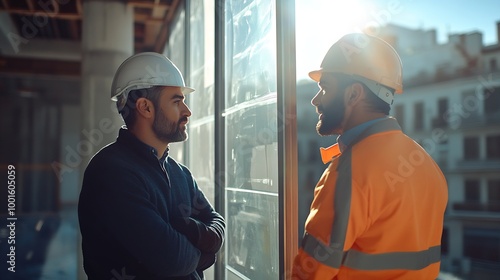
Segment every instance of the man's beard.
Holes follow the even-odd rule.
[[[318,134],[322,136],[333,135],[342,133],[342,123],[344,116],[345,111],[345,107],[343,103],[343,95],[338,95],[331,101],[330,105],[327,104],[326,106],[320,105],[318,107],[318,111],[322,113],[322,119],[318,121],[316,128]]]
[[[153,131],[158,139],[169,143],[174,142],[178,142],[186,140],[188,137],[186,130],[181,130],[180,123],[187,121],[187,117],[182,117],[177,123],[169,121],[164,115],[162,109],[160,108],[156,111],[155,118],[153,124]]]

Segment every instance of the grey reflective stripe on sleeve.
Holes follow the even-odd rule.
[[[341,251],[325,245],[310,234],[306,233],[302,242],[302,249],[319,262],[330,267],[338,269],[343,265],[352,269],[363,270],[389,270],[393,269],[408,270],[420,270],[432,264],[440,261],[441,246],[436,246],[432,247],[427,250],[412,252],[397,252],[374,254],[368,254],[352,249],[344,253]]]
[[[347,149],[339,158],[339,162],[337,168],[337,179],[335,189],[334,202],[333,206],[334,210],[334,217],[331,231],[330,242],[330,248],[337,250],[343,251],[346,237],[350,213],[352,183],[351,164],[352,154],[351,149]],[[341,261],[333,264],[333,267],[340,267]]]
[[[335,268],[340,268],[342,261],[344,253],[343,248],[339,249],[334,249],[330,247],[325,245],[310,234],[306,233],[302,241],[302,249],[311,256],[317,261],[325,265]]]
[[[432,264],[440,261],[441,246],[435,246],[426,250],[414,252],[397,252],[374,254],[368,254],[352,249],[347,252],[343,265],[352,269],[365,270],[385,270],[392,269],[415,270],[420,270]]]
[[[342,263],[344,252],[343,252],[347,229],[350,211],[351,193],[351,153],[348,149],[339,159],[338,170],[337,168],[338,175],[336,183],[334,202],[334,217],[330,239],[330,245],[328,246],[324,244],[311,235],[306,233],[303,239],[302,244],[303,250],[318,261],[328,266],[339,269]]]

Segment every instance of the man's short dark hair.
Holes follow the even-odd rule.
[[[346,88],[355,83],[360,83],[363,87],[366,93],[367,98],[367,102],[370,108],[373,112],[382,113],[388,116],[391,108],[389,104],[384,101],[376,95],[363,83],[355,79],[351,76],[346,74],[341,73],[329,74],[336,78],[338,83],[337,88],[338,92],[344,92]],[[393,95],[396,90],[390,89]],[[327,74],[326,72],[322,75]]]
[[[163,87],[161,86],[156,86],[149,88],[145,89],[131,90],[128,95],[126,103],[124,107],[120,112],[125,123],[128,128],[130,128],[134,126],[137,118],[137,114],[135,106],[136,102],[139,98],[143,97],[151,101],[156,109],[159,102],[159,98],[160,98]]]

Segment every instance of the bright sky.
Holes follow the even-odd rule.
[[[298,79],[307,78],[308,72],[319,67],[322,59],[329,47],[344,34],[354,32],[359,32],[366,27],[377,27],[389,23],[400,25],[408,28],[425,30],[436,29],[439,43],[447,42],[448,33],[466,33],[479,30],[483,35],[483,44],[488,45],[497,44],[497,35],[496,22],[500,20],[500,0],[349,0],[296,0],[296,27],[297,75]]]

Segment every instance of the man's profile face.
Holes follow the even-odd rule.
[[[155,116],[152,127],[153,131],[158,139],[168,143],[184,141],[188,138],[187,129],[188,117],[191,117],[191,112],[185,102],[185,97],[184,95],[179,87],[164,87],[158,100],[158,104],[154,104],[155,108]]]
[[[319,115],[319,120],[316,127],[318,134],[323,136],[341,134],[343,130],[342,125],[345,112],[344,97],[345,85],[339,83],[339,80],[330,75],[324,74],[319,83],[320,90],[311,101],[311,104],[316,107],[316,110]]]

